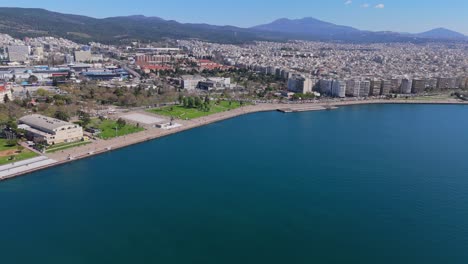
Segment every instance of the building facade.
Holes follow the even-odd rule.
[[[19,119],[20,128],[24,129],[27,133],[27,137],[35,142],[43,142],[49,145],[53,145],[63,143],[68,143],[75,142],[79,141],[83,139],[83,129],[79,126],[72,123],[67,122],[52,118],[40,115],[29,115]]]
[[[311,93],[312,92],[313,84],[311,79],[301,75],[295,74],[291,76],[290,76],[288,80],[288,91],[305,94],[307,93]]]

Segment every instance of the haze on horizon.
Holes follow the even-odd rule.
[[[154,16],[186,23],[204,23],[216,25],[230,25],[242,27],[249,27],[270,22],[280,18],[293,18],[312,17],[329,22],[358,28],[364,30],[405,32],[414,33],[423,32],[435,28],[444,27],[468,35],[468,22],[465,15],[468,10],[468,1],[462,0],[439,0],[417,1],[393,0],[332,0],[328,1],[308,0],[290,0],[287,5],[278,6],[266,0],[249,1],[241,0],[220,3],[214,0],[202,0],[198,1],[176,0],[168,1],[156,0],[149,3],[145,0],[135,0],[131,2],[120,0],[109,1],[105,0],[101,1],[83,0],[76,2],[72,2],[57,0],[24,0],[10,1],[0,0],[0,6],[7,7],[42,8],[58,12],[83,15],[100,18],[116,16],[141,15]]]

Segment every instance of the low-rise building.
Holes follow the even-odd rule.
[[[40,115],[35,114],[31,115],[25,116],[19,119],[20,128],[26,130],[28,139],[29,139],[37,143],[40,142],[46,143],[49,145],[53,145],[63,143],[69,143],[79,141],[83,139],[83,129],[78,125],[53,118],[48,117]]]
[[[226,89],[231,87],[231,85],[230,78],[218,78],[212,77],[214,78],[209,78],[205,80],[200,81],[198,84],[197,88],[203,90],[207,91],[216,90],[221,90]]]
[[[85,62],[92,61],[92,55],[91,51],[87,50],[86,51],[78,50],[74,52],[75,58],[75,62]]]
[[[199,75],[183,75],[181,79],[181,88],[188,90],[192,90],[196,89],[199,83],[200,82],[205,80],[206,79]]]

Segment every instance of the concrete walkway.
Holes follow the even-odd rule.
[[[13,163],[1,166],[0,167],[0,181],[8,178],[12,176],[24,173],[38,169],[44,167],[49,166],[57,162],[57,161],[48,158],[48,157],[43,156],[38,157]]]

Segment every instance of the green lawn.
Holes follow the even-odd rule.
[[[59,144],[51,146],[45,151],[48,153],[53,153],[71,148],[77,147],[89,144],[92,142],[90,141],[78,141],[80,142],[69,143]]]
[[[241,107],[240,103],[236,101],[232,101],[231,103],[227,101],[221,101],[219,105],[212,103],[211,106],[210,111],[206,112],[195,108],[186,108],[180,105],[174,106],[170,106],[148,110],[148,112],[156,114],[170,117],[174,117],[180,119],[194,119],[218,113],[235,109]]]
[[[98,119],[94,119],[88,127],[94,127],[99,129],[102,131],[100,135],[98,137],[105,140],[113,138],[127,135],[143,131],[145,129],[143,128],[131,125],[128,124],[123,127],[119,127],[117,130],[117,135],[116,133],[117,121],[111,120],[106,120],[102,121]]]
[[[0,165],[5,165],[11,163],[33,158],[38,156],[38,154],[27,149],[25,149],[20,153],[16,152],[12,154],[6,155],[5,151],[6,152],[16,150],[18,149],[18,146],[7,146],[6,143],[7,140],[3,139],[0,139],[0,154],[3,152],[3,155],[0,155],[0,161]],[[10,160],[10,156],[14,156],[14,160]]]

